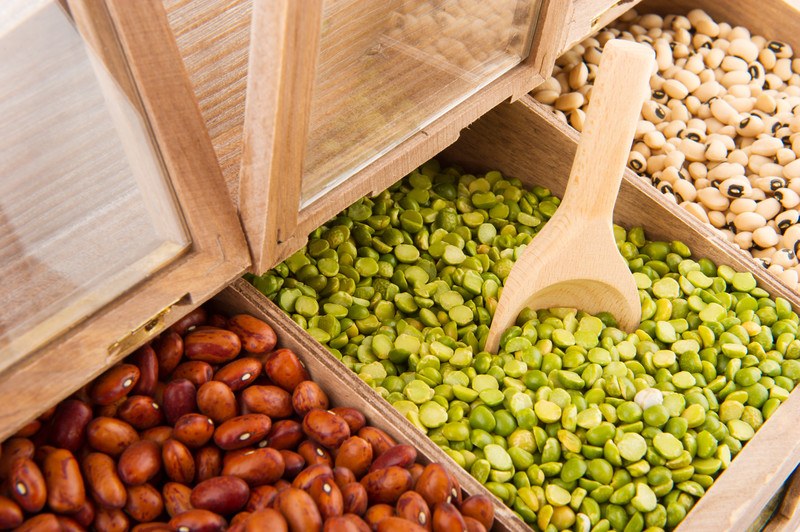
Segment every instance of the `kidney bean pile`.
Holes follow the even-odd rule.
[[[268,531],[478,531],[491,529],[495,515],[490,497],[481,494],[464,499],[457,481],[441,464],[420,465],[415,448],[397,443],[382,430],[366,425],[365,415],[351,407],[330,408],[328,396],[311,378],[299,358],[289,349],[276,349],[277,337],[268,323],[244,314],[227,319],[200,308],[187,315],[151,344],[145,346],[2,443],[0,459],[0,528],[30,531],[158,531],[199,532],[223,530]]]

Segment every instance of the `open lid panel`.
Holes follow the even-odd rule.
[[[0,8],[0,133],[4,141],[0,153],[0,271],[4,282],[0,294],[0,388],[4,400],[0,406],[0,440],[220,290],[249,266],[249,254],[160,1],[148,0],[8,0]]]
[[[240,212],[254,260],[253,271],[261,273],[305,244],[308,232],[363,195],[380,191],[456,140],[461,129],[503,100],[522,96],[548,76],[554,60],[558,27],[565,19],[566,3],[551,0],[398,0],[365,3],[354,0],[311,0],[303,2],[254,0],[251,6],[237,0],[236,8],[252,14],[241,161],[237,194]],[[166,0],[175,10],[172,27],[182,24],[178,0]],[[192,76],[197,89],[208,87],[208,76]],[[184,55],[200,71],[209,68]],[[184,41],[184,52],[193,48]]]

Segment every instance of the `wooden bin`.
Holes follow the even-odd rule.
[[[462,165],[469,171],[497,169],[530,185],[536,184],[548,187],[558,196],[563,196],[577,142],[577,133],[559,123],[557,119],[531,98],[525,98],[513,104],[503,104],[474,123],[463,132],[458,142],[443,152],[441,159]],[[679,530],[744,530],[752,523],[800,460],[800,425],[795,421],[800,413],[800,390],[796,389],[790,397],[762,427],[682,522]],[[800,295],[787,289],[761,269],[756,269],[740,254],[732,254],[729,246],[720,239],[709,238],[710,231],[681,209],[662,200],[661,195],[656,189],[627,169],[615,208],[615,222],[626,227],[642,226],[649,240],[679,240],[687,244],[696,258],[707,257],[719,265],[726,264],[740,271],[753,271],[761,287],[790,301],[796,312],[800,308]]]

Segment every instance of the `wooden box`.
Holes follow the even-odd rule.
[[[400,440],[415,443],[426,461],[451,460],[427,439],[421,442],[414,428],[273,305],[240,279],[229,284],[248,268],[259,274],[304,245],[308,232],[363,195],[379,191],[452,144],[441,156],[470,168],[495,169],[562,194],[578,137],[525,94],[548,76],[557,55],[638,2],[634,0],[543,0],[519,4],[530,10],[512,16],[527,21],[529,49],[517,63],[482,80],[476,72],[442,57],[430,58],[423,38],[408,43],[396,36],[376,39],[368,17],[373,13],[357,14],[352,1],[335,1],[338,25],[315,32],[331,14],[320,0],[306,2],[251,0],[66,0],[84,39],[96,46],[100,59],[145,120],[189,239],[168,261],[133,280],[129,289],[90,306],[46,333],[47,342],[33,345],[0,368],[0,396],[15,399],[0,406],[0,440],[84,384],[216,293],[215,304],[228,311],[250,312],[274,323],[283,343],[303,353],[313,375],[327,385],[335,402],[363,408],[372,422]],[[432,67],[419,75],[467,77],[473,88],[437,107],[420,122],[425,124],[340,171],[333,186],[327,177],[306,192],[303,181],[309,132],[315,128],[313,98],[316,67],[336,69],[315,53],[326,36],[336,42],[337,30],[362,49],[365,61],[397,52]],[[794,420],[800,398],[796,391],[754,438],[681,525],[682,530],[744,529],[752,522],[800,460],[800,427]],[[625,177],[616,209],[618,224],[644,226],[651,239],[684,240],[697,256],[755,273],[764,288],[791,301],[797,311],[800,297],[673,205],[666,204],[649,184],[629,173]],[[754,3],[701,1],[647,2],[637,9],[658,11],[704,7],[715,17],[746,25],[755,31],[796,44],[797,12],[783,0]],[[507,508],[498,505],[498,530],[527,529]],[[340,86],[326,96],[335,116],[337,99],[359,88],[359,84]],[[482,489],[465,471],[448,461],[469,494]],[[364,129],[382,125],[367,120]]]

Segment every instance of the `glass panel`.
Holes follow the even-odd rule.
[[[191,242],[147,127],[133,100],[86,43],[59,2],[35,0],[3,0],[0,10],[0,159],[0,289],[0,370],[99,309],[182,253]]]
[[[301,206],[306,206],[353,174],[381,156],[517,64],[528,55],[539,4],[538,0],[400,0],[373,2],[354,0],[325,0],[323,22],[312,105],[309,138],[304,164]]]

